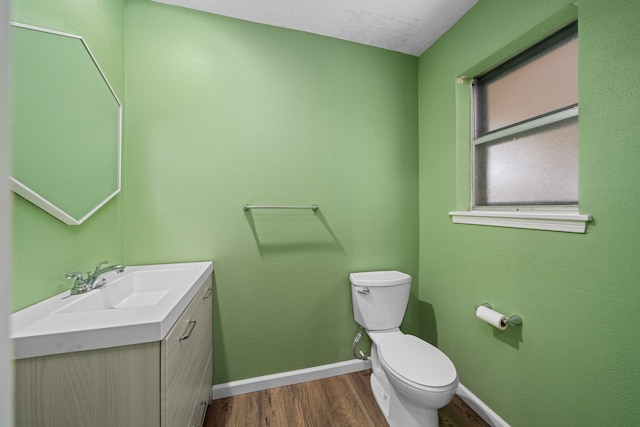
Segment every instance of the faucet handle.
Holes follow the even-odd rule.
[[[78,293],[77,290],[82,288],[87,284],[88,280],[87,278],[86,281],[82,272],[76,271],[78,272],[74,272],[66,274],[66,279],[75,279],[72,290],[72,293]]]
[[[89,290],[88,285],[89,278],[85,279],[83,273],[78,271],[79,272],[74,272],[66,274],[66,279],[71,279],[76,278],[70,291],[72,295],[83,293]]]
[[[82,272],[76,271],[78,272],[74,272],[66,274],[65,277],[67,279],[72,279],[74,278],[78,281],[84,281],[84,276]]]

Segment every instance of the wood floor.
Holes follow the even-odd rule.
[[[290,427],[383,427],[387,424],[374,399],[369,384],[370,371],[362,371],[350,374],[225,398],[214,400],[208,409],[203,427],[260,427],[267,426]],[[440,427],[483,427],[488,425],[462,401],[456,396],[450,404],[440,411]]]

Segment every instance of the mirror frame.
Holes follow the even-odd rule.
[[[117,162],[117,183],[115,191],[108,196],[80,218],[76,218],[67,213],[61,208],[41,195],[37,192],[11,175],[9,188],[17,194],[53,216],[68,225],[80,225],[120,192],[121,188],[122,164],[122,105],[88,45],[82,36],[62,32],[15,22],[11,22],[10,25],[15,27],[52,34],[58,36],[67,37],[79,40],[82,44],[113,97],[118,107]]]

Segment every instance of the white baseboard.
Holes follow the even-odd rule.
[[[218,399],[279,387],[341,375],[370,369],[370,362],[355,359],[348,361],[293,371],[234,381],[213,386],[213,399]],[[493,427],[510,427],[510,425],[463,385],[459,384],[456,394],[464,401],[482,418]]]
[[[466,403],[481,417],[490,425],[493,427],[510,427],[510,425],[499,416],[490,408],[476,396],[467,389],[464,385],[460,383],[456,392],[457,395]]]
[[[370,362],[361,360],[356,359],[348,361],[293,371],[229,382],[213,386],[213,399],[218,399],[278,387],[296,384],[365,370],[370,368]]]

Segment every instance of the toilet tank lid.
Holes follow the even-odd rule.
[[[350,281],[353,285],[374,287],[379,286],[394,286],[407,284],[411,284],[411,276],[407,274],[397,271],[374,271],[370,272],[366,272],[350,273]]]

